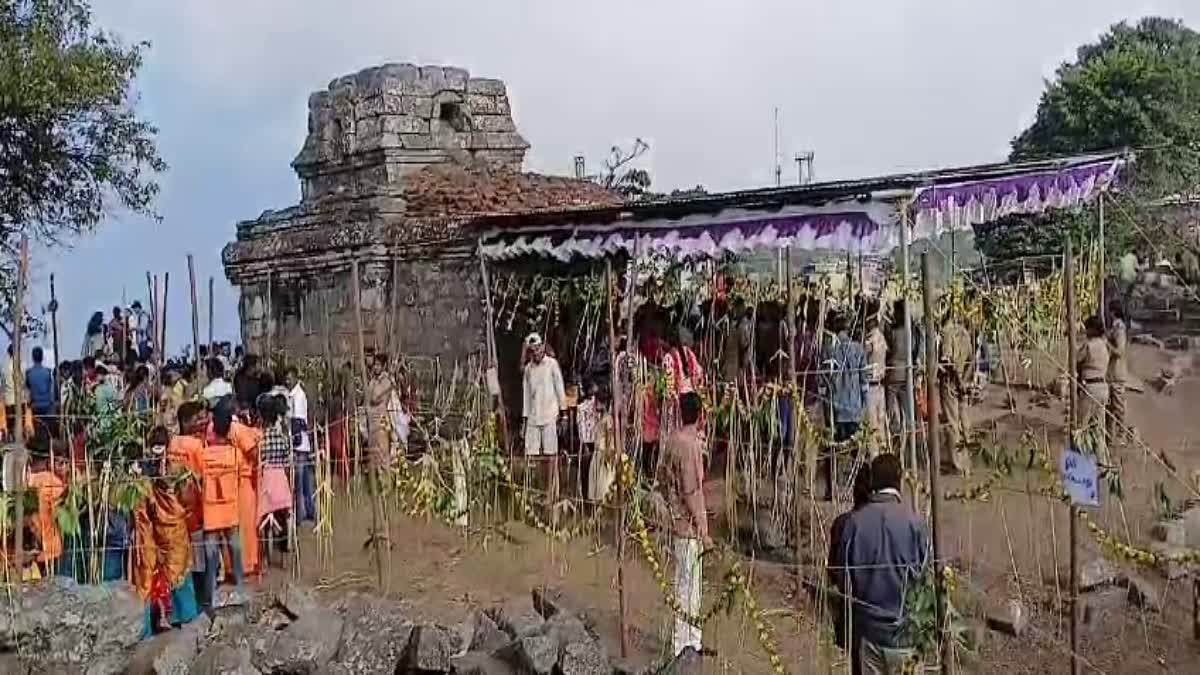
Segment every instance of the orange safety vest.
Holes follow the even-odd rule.
[[[237,526],[239,521],[238,504],[239,491],[238,480],[239,463],[237,450],[227,443],[205,447],[202,456],[203,466],[201,474],[203,481],[203,524],[205,532],[232,528]]]

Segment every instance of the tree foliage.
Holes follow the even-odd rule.
[[[92,26],[90,5],[84,0],[0,0],[0,292],[12,290],[19,240],[23,234],[48,247],[69,244],[77,236],[93,232],[113,207],[122,207],[136,213],[154,216],[154,203],[159,190],[155,175],[167,168],[156,149],[156,129],[135,113],[136,94],[133,83],[148,44],[123,45],[118,39]]]
[[[1128,218],[1154,225],[1145,208],[1167,196],[1195,193],[1200,185],[1200,35],[1176,20],[1151,17],[1132,25],[1123,22],[1115,25],[1096,42],[1078,48],[1075,61],[1061,65],[1041,96],[1034,122],[1012,141],[1012,160],[1023,160],[1126,147],[1137,151],[1137,161],[1123,179],[1120,203],[1113,206],[1129,217],[1112,219],[1108,229],[1118,246],[1130,243],[1134,233],[1121,231]],[[1094,216],[1054,216],[1014,219],[977,231],[981,250],[990,257],[1012,257],[1057,251],[1065,232],[1078,234],[1094,229]],[[1108,246],[1115,254],[1117,246]]]
[[[608,158],[603,162],[604,171],[597,181],[603,186],[620,194],[627,200],[645,199],[655,195],[650,192],[651,176],[647,170],[628,166],[649,150],[649,146],[642,138],[637,138],[629,150],[613,145]]]

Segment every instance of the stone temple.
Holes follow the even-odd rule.
[[[619,197],[591,182],[520,171],[529,143],[517,132],[505,84],[500,80],[471,77],[467,71],[452,67],[387,64],[336,79],[309,97],[307,137],[292,165],[300,181],[300,203],[237,224],[236,239],[222,251],[226,275],[240,291],[241,338],[249,353],[285,352],[294,358],[329,353],[341,360],[357,353],[351,264],[358,260],[366,350],[384,350],[414,356],[438,356],[450,363],[483,352],[484,316],[481,271],[474,238],[462,227],[476,217],[553,208],[618,204]]]

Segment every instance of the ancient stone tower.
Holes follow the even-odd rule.
[[[339,359],[355,353],[355,326],[351,266],[358,262],[367,349],[434,357],[450,363],[479,352],[483,344],[482,293],[474,241],[461,233],[460,226],[476,216],[553,207],[616,203],[616,196],[589,182],[520,172],[528,143],[517,132],[504,82],[472,77],[462,68],[388,64],[341,77],[308,98],[308,133],[292,165],[300,181],[300,203],[238,223],[236,239],[222,252],[226,275],[240,290],[241,338],[251,353],[286,352],[293,356],[330,354]]]

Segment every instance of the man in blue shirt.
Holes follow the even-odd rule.
[[[822,373],[821,389],[828,422],[833,432],[833,440],[838,443],[851,439],[859,430],[864,412],[869,382],[864,349],[861,343],[852,338],[847,329],[847,317],[835,313],[828,322],[834,336],[822,352],[820,369]],[[828,497],[833,500],[835,479],[831,460],[825,460],[824,467]]]
[[[56,398],[54,378],[52,371],[43,364],[44,354],[41,347],[34,347],[32,351],[33,366],[26,370],[25,377],[25,384],[29,394],[29,404],[36,422],[49,430],[52,436],[56,435]]]
[[[917,659],[910,628],[904,615],[904,597],[910,587],[920,582],[930,561],[929,539],[925,525],[920,516],[902,502],[900,491],[902,473],[898,456],[884,453],[875,458],[870,468],[873,493],[868,503],[854,511],[846,520],[841,536],[844,593],[851,599],[853,638],[850,642],[853,672],[868,675],[900,675]]]

